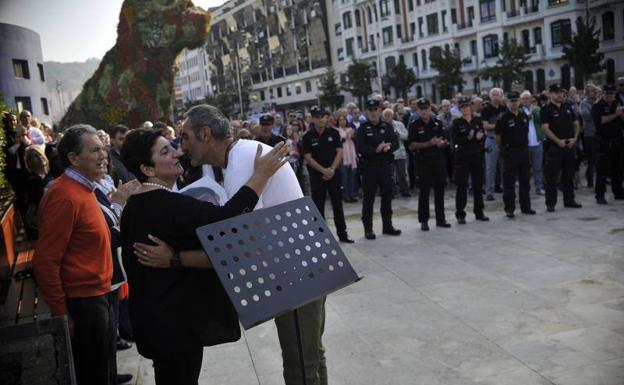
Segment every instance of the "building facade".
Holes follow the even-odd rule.
[[[40,39],[39,35],[34,31],[15,25],[0,23],[0,88],[5,102],[9,107],[18,111],[29,110],[36,117],[43,120],[51,120],[51,110],[45,78],[45,71]]]
[[[176,60],[176,75],[174,79],[174,95],[176,108],[182,108],[185,103],[203,99],[207,96],[212,94],[212,88],[208,71],[208,58],[204,47],[195,49],[184,49],[180,54]]]

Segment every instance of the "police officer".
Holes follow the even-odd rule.
[[[362,218],[366,239],[375,239],[376,235],[373,231],[372,220],[374,199],[378,186],[381,194],[381,213],[383,225],[383,234],[398,236],[402,232],[392,226],[392,209],[391,205],[393,182],[393,170],[392,166],[393,158],[393,152],[398,149],[398,139],[394,131],[393,127],[382,121],[381,117],[380,100],[372,98],[367,101],[367,120],[362,123],[356,133],[356,147],[361,166],[363,194]]]
[[[537,212],[531,208],[529,193],[530,187],[530,157],[528,143],[529,122],[527,116],[520,109],[519,92],[508,92],[507,97],[507,102],[508,111],[503,114],[497,122],[495,128],[496,140],[500,148],[503,164],[503,193],[504,209],[508,218],[513,218],[515,209],[515,186],[517,180],[519,184],[519,201],[522,214],[533,215]]]
[[[339,132],[328,125],[328,112],[314,105],[311,110],[312,121],[308,130],[302,140],[302,151],[309,170],[312,198],[324,219],[325,217],[325,200],[328,192],[334,215],[334,220],[339,240],[346,243],[354,243],[347,234],[342,201],[340,166],[342,159],[342,145]]]
[[[279,135],[275,135],[273,132],[274,123],[275,121],[273,116],[269,114],[262,114],[259,119],[259,125],[258,130],[254,139],[258,141],[273,147],[278,143],[282,142],[286,142],[286,140],[283,136]]]
[[[603,88],[603,95],[600,101],[593,105],[591,112],[596,129],[597,149],[597,174],[595,188],[595,195],[597,203],[602,204],[608,204],[605,198],[606,186],[606,178],[610,175],[612,191],[616,200],[624,200],[624,192],[622,187],[623,171],[622,158],[624,146],[623,141],[624,115],[624,107],[618,105],[615,86],[606,84]]]
[[[561,173],[561,182],[565,207],[574,208],[579,208],[583,206],[575,201],[573,185],[575,170],[575,147],[580,134],[580,125],[576,115],[571,105],[565,101],[565,91],[558,84],[554,84],[549,87],[550,95],[550,100],[542,110],[542,127],[547,138],[545,156],[546,204],[548,212],[554,212],[557,199],[557,186],[559,173]]]
[[[452,226],[445,221],[444,206],[444,189],[447,175],[445,149],[448,143],[443,123],[431,115],[431,106],[429,100],[422,98],[417,101],[419,112],[419,118],[410,124],[408,140],[410,151],[416,152],[417,164],[420,181],[420,186],[418,216],[422,231],[428,231],[429,209],[429,195],[432,184],[434,189],[434,200],[436,216],[436,226],[444,229]]]
[[[451,126],[452,141],[454,150],[456,193],[456,217],[459,224],[465,224],[468,183],[469,175],[472,179],[474,205],[473,209],[477,220],[486,222],[490,219],[484,215],[483,191],[484,165],[483,146],[485,135],[482,120],[474,115],[470,98],[464,97],[457,102],[462,116],[452,121]]]

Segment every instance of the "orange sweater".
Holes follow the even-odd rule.
[[[112,266],[111,243],[110,232],[94,193],[85,186],[65,175],[61,175],[43,197],[39,209],[39,237],[32,260],[36,280],[44,299],[48,305],[53,316],[68,314],[65,298],[99,296],[111,291]]]

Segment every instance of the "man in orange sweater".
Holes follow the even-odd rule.
[[[67,315],[73,332],[72,346],[78,385],[105,385],[116,384],[115,345],[115,332],[113,324],[111,294],[112,261],[110,232],[94,193],[95,184],[107,166],[106,149],[99,139],[94,128],[88,125],[75,125],[68,129],[58,146],[59,158],[65,168],[65,173],[55,181],[40,203],[39,216],[39,238],[33,258],[34,273],[40,290],[54,317]]]

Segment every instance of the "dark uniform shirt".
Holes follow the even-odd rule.
[[[518,110],[516,115],[509,111],[504,113],[496,123],[495,131],[496,135],[501,135],[501,146],[504,148],[528,147],[528,118],[522,111]]]
[[[361,124],[356,133],[356,147],[358,155],[364,166],[369,165],[385,165],[391,163],[394,159],[393,152],[398,149],[398,138],[392,126],[381,120],[376,125],[368,120]],[[390,150],[386,152],[376,152],[378,145],[383,142],[391,144]]]
[[[451,127],[452,142],[455,150],[459,151],[478,152],[482,147],[484,139],[478,140],[476,136],[478,132],[484,133],[483,122],[480,118],[473,116],[470,122],[462,117],[453,120]],[[473,131],[473,135],[471,139],[468,138],[471,131]]]
[[[574,121],[577,120],[577,116],[574,111],[571,105],[565,102],[558,107],[550,101],[541,111],[541,116],[542,124],[549,124],[549,129],[554,135],[560,139],[569,139],[574,137]]]
[[[281,142],[286,142],[286,140],[283,136],[279,135],[272,134],[270,138],[269,139],[265,141],[264,139],[259,136],[255,137],[254,140],[255,140],[273,147],[277,144]]]
[[[481,112],[481,118],[483,122],[487,122],[491,124],[495,124],[500,117],[506,112],[508,111],[507,107],[501,103],[497,108],[491,104],[486,105]],[[490,132],[489,136],[492,136],[491,131]]]
[[[426,123],[420,118],[410,124],[408,138],[409,143],[415,142],[422,143],[430,141],[433,137],[441,137],[448,140],[447,132],[444,128],[443,123],[437,119],[431,119]],[[430,157],[436,155],[444,155],[444,149],[436,146],[433,146],[415,151],[419,157]]]
[[[334,128],[327,126],[320,135],[312,123],[310,128],[306,134],[302,137],[302,151],[304,155],[310,153],[314,160],[324,167],[330,167],[335,159],[337,149],[342,148],[341,138],[339,132]],[[320,173],[312,167],[308,167],[309,172]]]
[[[607,139],[615,138],[619,138],[623,136],[623,132],[624,122],[619,117],[605,124],[601,123],[601,119],[603,116],[612,115],[616,110],[619,102],[615,101],[609,105],[604,99],[602,99],[592,106],[591,114],[596,128],[596,136]]]

